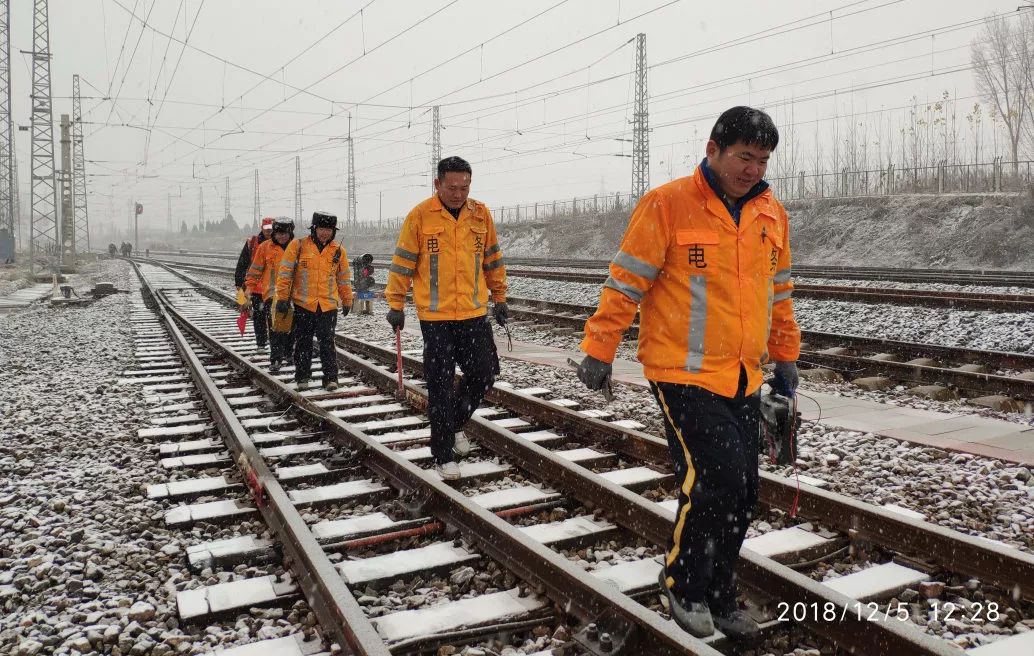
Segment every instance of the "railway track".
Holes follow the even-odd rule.
[[[486,633],[528,634],[538,625],[554,623],[569,639],[564,654],[645,653],[718,653],[661,619],[655,586],[658,556],[671,531],[673,491],[666,442],[633,426],[577,407],[543,389],[513,389],[498,384],[466,430],[478,447],[473,459],[462,462],[459,491],[441,482],[426,467],[426,391],[412,379],[401,402],[390,397],[396,379],[383,365],[394,359],[393,351],[353,337],[338,335],[338,358],[348,382],[339,392],[299,391],[263,370],[268,358],[229,327],[236,312],[228,294],[148,266],[149,291],[190,374],[191,383],[149,381],[188,398],[165,400],[205,406],[214,420],[196,432],[177,431],[166,450],[205,447],[196,454],[218,469],[240,461],[252,477],[235,474],[179,481],[178,488],[230,498],[169,510],[178,517],[231,521],[242,513],[261,513],[284,551],[291,575],[264,587],[266,598],[245,598],[242,585],[189,595],[230,614],[260,603],[275,604],[301,592],[316,612],[323,635],[356,653],[424,653],[444,645],[473,644]],[[779,631],[779,608],[828,609],[838,621],[805,611],[789,621],[854,653],[958,654],[962,651],[927,633],[909,618],[893,619],[892,597],[904,587],[977,576],[989,589],[985,600],[1026,618],[1034,588],[1034,560],[1029,555],[805,485],[801,490],[800,514],[824,525],[818,530],[795,526],[768,534],[741,553],[740,576],[768,629]],[[470,595],[379,616],[354,597],[372,584],[435,581],[434,568],[455,574],[471,564],[502,577],[501,591]],[[872,567],[826,584],[778,563],[775,558],[808,572],[824,560],[842,558],[845,549],[870,555]],[[792,505],[796,489],[790,480],[762,472],[762,502],[776,514]],[[579,545],[600,552],[627,554],[586,574]],[[155,359],[169,354],[150,322],[147,328]],[[307,525],[298,512],[328,504],[331,511]],[[471,624],[472,610],[509,613]],[[420,376],[420,360],[407,356],[404,365],[411,375]],[[216,443],[215,430],[227,441],[230,456]],[[447,553],[429,561],[429,549]],[[263,429],[275,419],[279,433]]]
[[[933,291],[929,290],[899,289],[829,285],[795,284],[794,297],[813,299],[945,308],[960,310],[985,310],[1005,312],[1021,312],[1034,311],[1034,294],[1007,294]],[[508,266],[507,273],[511,276],[602,285],[609,274],[603,272],[552,271],[546,268],[530,269]],[[215,265],[185,263],[173,260],[154,260],[158,262],[216,274],[228,272],[232,273],[232,269]],[[386,268],[387,260],[375,263]]]
[[[810,265],[796,264],[793,268],[794,276],[805,278],[826,278],[915,283],[947,284],[1034,288],[1034,272],[1024,271],[945,269],[915,268],[853,267],[826,265]],[[550,258],[507,257],[508,265],[518,267],[587,269],[605,271],[610,263],[606,260]],[[224,252],[171,251],[151,251],[157,255],[175,255],[236,260],[238,254]],[[374,254],[375,260],[383,264],[390,262],[391,254]]]
[[[965,396],[983,405],[990,404],[1001,409],[1021,410],[1025,404],[996,396],[1029,401],[1034,400],[1034,355],[953,347],[814,331],[803,331],[801,362],[830,371],[805,374],[829,379],[848,378],[852,380],[882,378],[919,386],[922,393],[947,399]],[[514,319],[550,324],[581,332],[587,318],[595,311],[595,307],[510,296],[508,301]],[[177,268],[218,275],[230,275],[228,268],[209,265],[182,264],[168,263]],[[638,323],[629,329],[628,339],[638,339]]]

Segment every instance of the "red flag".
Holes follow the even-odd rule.
[[[248,312],[245,310],[243,310],[238,317],[236,322],[240,332],[241,336],[243,336],[245,332],[246,327],[248,318]]]

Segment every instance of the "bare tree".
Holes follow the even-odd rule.
[[[1026,122],[1024,128],[1026,151],[1029,157],[1034,158],[1034,6],[1023,7],[1024,12],[1015,36],[1018,62],[1023,63],[1018,68],[1024,75],[1026,87],[1026,93],[1024,97]]]
[[[1026,130],[1030,116],[1032,88],[1031,84],[1034,49],[1028,47],[1030,39],[1024,32],[1024,27],[1030,28],[1027,17],[1021,17],[1018,25],[1013,25],[1013,21],[1001,16],[993,15],[985,19],[983,32],[972,44],[972,58],[978,89],[991,105],[1007,131],[1013,164],[1013,174],[1018,176],[1019,149],[1020,141]]]

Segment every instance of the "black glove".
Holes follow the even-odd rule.
[[[799,373],[795,362],[789,361],[775,363],[775,378],[773,382],[773,388],[778,394],[788,397],[793,397],[799,384]]]
[[[508,308],[507,303],[503,302],[499,303],[495,303],[493,307],[493,314],[496,321],[500,326],[505,326],[508,320]]]
[[[278,300],[275,305],[275,312],[282,314],[289,312],[291,308],[291,303],[287,300]]]
[[[577,369],[577,374],[580,381],[588,388],[592,390],[598,390],[602,389],[606,380],[612,373],[612,364],[603,362],[591,356],[587,355],[580,364]]]
[[[390,309],[386,316],[388,322],[394,330],[401,330],[404,328],[405,320],[405,314],[403,310]]]
[[[341,308],[341,314],[343,318],[348,316],[352,306],[350,305],[342,305]]]

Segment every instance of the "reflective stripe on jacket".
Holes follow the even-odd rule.
[[[485,315],[488,300],[498,303],[506,300],[506,272],[491,214],[485,205],[469,198],[455,220],[436,195],[421,203],[409,213],[402,227],[389,271],[385,296],[391,309],[402,309],[411,283],[419,318],[426,321],[462,320]]]
[[[597,312],[586,322],[582,350],[600,360],[611,363],[623,333],[631,323],[638,307],[640,318],[638,356],[648,380],[699,386],[726,397],[735,396],[741,365],[748,374],[748,394],[762,385],[761,364],[769,360],[796,361],[800,351],[800,332],[793,315],[788,216],[769,189],[744,205],[738,227],[699,169],[693,175],[672,181],[649,192],[638,202],[606,280]]]
[[[293,240],[286,248],[279,264],[276,285],[276,300],[289,299],[296,305],[310,311],[316,311],[317,307],[324,311],[337,309],[340,304],[351,306],[353,298],[348,258],[345,247],[331,240],[320,252],[313,238],[309,237]]]
[[[279,265],[284,253],[284,248],[271,239],[261,243],[253,254],[252,261],[245,278],[245,288],[247,294],[260,294],[264,300],[270,300],[276,288],[276,277]]]

